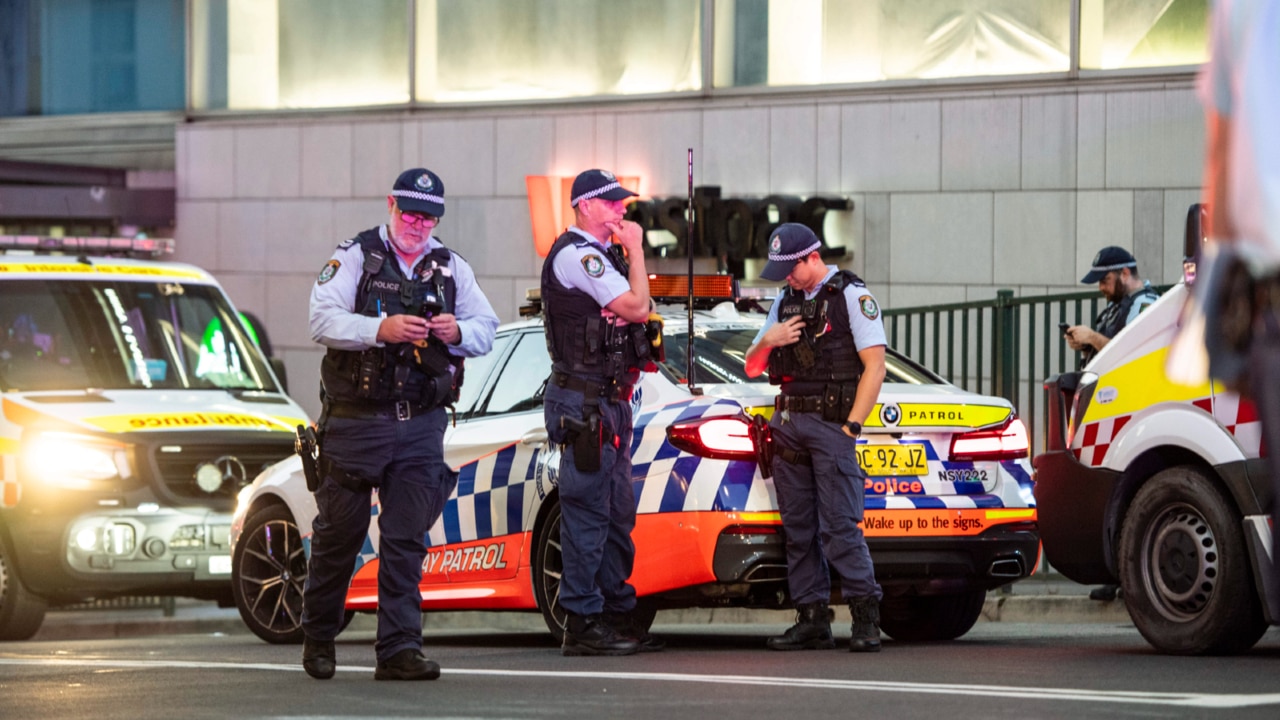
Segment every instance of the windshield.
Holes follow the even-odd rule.
[[[54,280],[28,280],[0,282],[0,388],[17,391],[101,389],[214,389],[279,391],[264,360],[223,295],[214,287],[197,284]]]
[[[744,372],[746,352],[753,342],[759,329],[757,324],[700,329],[695,327],[694,348],[697,384],[740,383],[761,382],[768,378],[748,378]],[[945,380],[913,361],[890,349],[886,353],[886,383],[925,384],[945,384]],[[659,367],[665,375],[674,382],[683,383],[687,369],[687,333],[666,332],[663,339],[667,359]]]

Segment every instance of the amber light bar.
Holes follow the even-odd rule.
[[[736,280],[730,275],[694,275],[693,280],[694,298],[723,298],[729,300],[737,298]],[[649,274],[650,295],[655,298],[668,298],[676,300],[688,299],[688,276],[683,275]]]

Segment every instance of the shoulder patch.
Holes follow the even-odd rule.
[[[324,267],[321,271],[317,279],[318,284],[323,285],[332,279],[336,274],[340,266],[340,262],[335,259],[331,259]]]
[[[346,249],[352,246],[357,243],[358,239],[356,238],[352,238],[342,242],[338,245],[338,249]]]
[[[874,320],[878,318],[879,314],[879,310],[878,305],[873,297],[869,295],[861,295],[858,300],[859,307],[863,315],[869,319]]]
[[[580,259],[587,275],[593,278],[600,278],[604,273],[605,269],[604,260],[600,255],[592,253],[584,256]]]

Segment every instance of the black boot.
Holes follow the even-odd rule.
[[[601,618],[622,637],[634,640],[638,643],[639,652],[656,652],[665,648],[666,643],[660,638],[650,633],[637,622],[633,611],[629,613],[604,613]]]
[[[566,656],[618,656],[635,654],[639,649],[639,643],[634,639],[624,637],[603,621],[600,614],[585,616],[569,614],[561,653]]]
[[[766,644],[771,650],[833,649],[835,645],[830,623],[834,615],[826,601],[797,605],[797,622],[782,635],[769,638]]]
[[[440,668],[437,662],[427,659],[418,648],[407,648],[399,651],[386,660],[378,660],[375,669],[375,680],[401,680],[405,681],[434,680],[440,676]]]
[[[850,599],[849,604],[852,617],[850,648],[850,652],[878,652],[881,648],[879,621],[879,602],[873,595]]]
[[[336,656],[334,642],[314,640],[309,637],[304,637],[303,653],[302,660],[304,669],[309,676],[316,679],[327,680],[334,676],[336,669]]]

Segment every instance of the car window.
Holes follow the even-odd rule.
[[[496,362],[503,357],[513,338],[513,334],[507,333],[496,336],[491,349],[486,355],[465,359],[464,378],[459,400],[455,405],[457,413],[464,416],[472,412],[486,385],[489,376]]]
[[[518,336],[514,349],[504,364],[481,414],[485,416],[533,410],[542,407],[545,382],[551,372],[551,364],[543,334],[539,332],[526,332]]]

